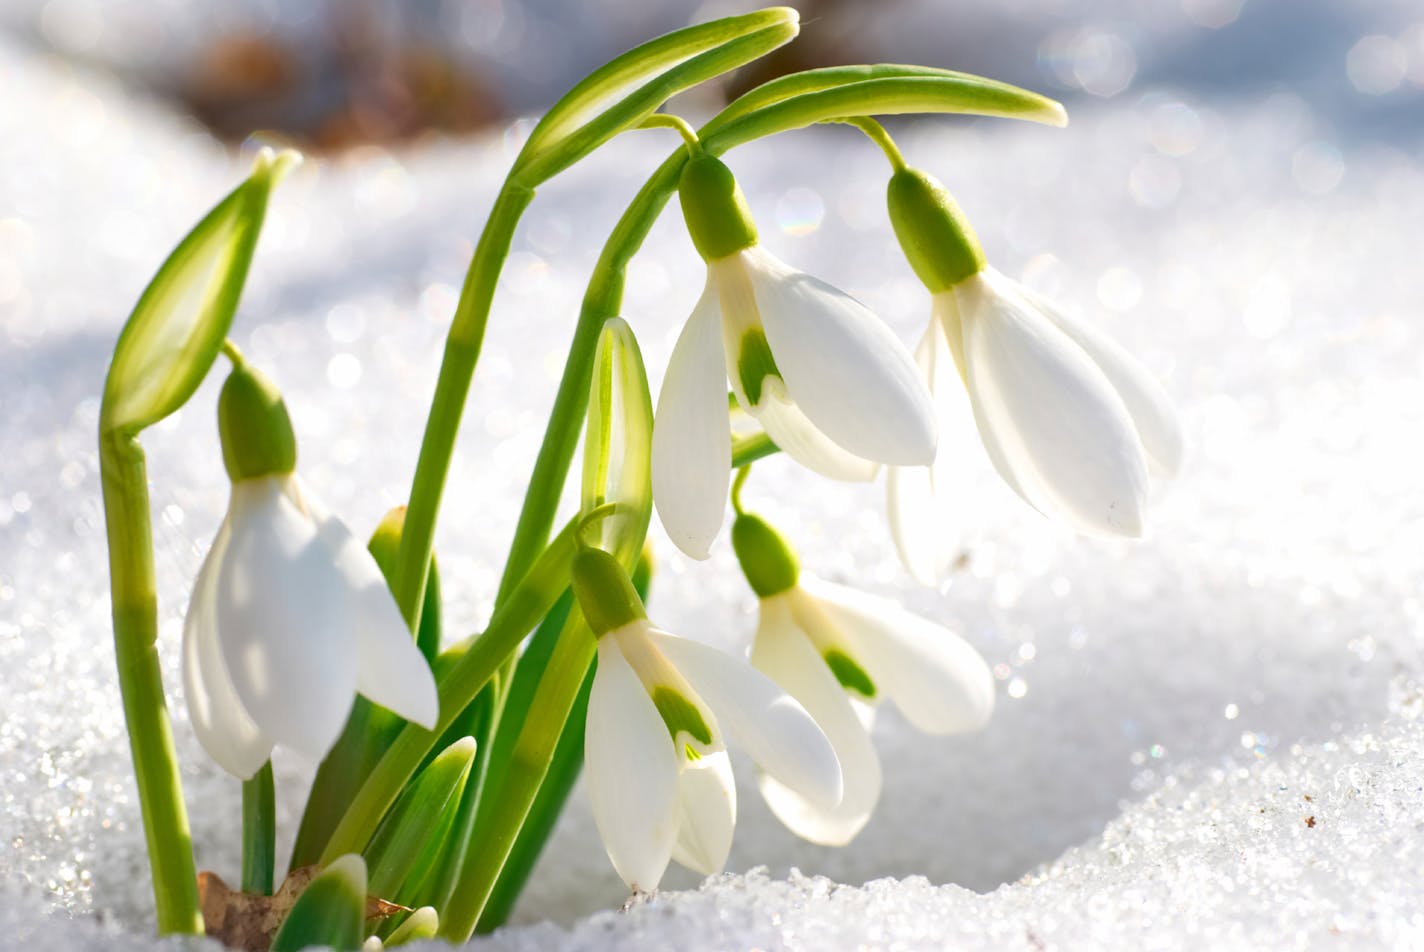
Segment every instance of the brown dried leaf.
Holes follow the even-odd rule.
[[[319,866],[311,865],[292,870],[273,896],[256,895],[233,890],[216,874],[206,871],[198,873],[198,886],[207,935],[220,941],[230,948],[244,952],[267,952],[277,931],[299,896],[319,871]],[[410,908],[368,895],[366,913],[367,922],[379,921],[401,912],[409,912]]]

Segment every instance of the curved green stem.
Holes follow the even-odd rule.
[[[697,133],[688,122],[680,117],[672,114],[664,113],[656,113],[644,119],[638,124],[638,128],[646,129],[651,128],[671,128],[677,131],[682,138],[690,153],[695,153],[700,147],[700,143]]]
[[[412,631],[418,629],[420,612],[427,581],[436,520],[460,422],[474,370],[479,357],[492,299],[518,220],[535,195],[532,189],[507,180],[496,200],[472,260],[448,337],[414,476],[392,584],[393,593]]]
[[[138,787],[156,903],[159,934],[201,934],[203,930],[190,833],[157,654],[157,613],[149,498],[144,451],[129,433],[110,431],[100,435],[100,462],[110,561],[111,592],[119,682]]]
[[[831,120],[827,121],[853,126],[861,131],[882,150],[894,171],[899,172],[907,169],[907,164],[898,147],[882,124],[866,116],[859,116]]]

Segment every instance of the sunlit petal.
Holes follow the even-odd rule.
[[[728,756],[725,750],[715,750],[691,760],[684,759],[678,775],[677,788],[677,838],[673,848],[673,858],[682,865],[704,875],[713,875],[722,871],[731,847],[736,817],[736,792]]]
[[[803,706],[773,681],[741,659],[700,643],[659,632],[651,633],[657,645],[712,710],[721,729],[739,742],[763,770],[810,800],[826,807],[835,807],[842,797],[841,771],[835,753],[825,735]]]
[[[726,394],[727,382],[721,337],[720,305],[711,279],[675,345],[665,376],[656,411],[652,444],[652,477],[655,505],[666,532],[678,547],[692,558],[705,559],[723,522],[730,477],[731,438]]]
[[[958,634],[905,610],[893,601],[803,575],[800,598],[815,598],[842,636],[852,644],[857,661],[867,670],[881,692],[890,698],[915,727],[928,734],[948,734],[978,729],[988,721],[994,706],[995,694],[993,674],[981,656]]]
[[[197,578],[185,620],[182,651],[185,698],[196,736],[206,752],[225,770],[243,779],[249,779],[270,756],[273,745],[244,709],[230,678],[221,651],[217,621],[217,579],[231,537],[226,520],[213,543]]]
[[[598,647],[598,664],[591,690],[585,728],[585,774],[595,824],[616,871],[630,889],[648,892],[656,888],[672,855],[677,833],[678,759],[665,724],[643,686],[612,638],[603,638]]]
[[[763,398],[757,406],[750,408],[750,412],[780,449],[803,466],[828,478],[846,481],[860,482],[872,480],[879,468],[878,463],[851,454],[836,444],[811,422],[788,395],[784,383],[778,378],[768,376],[763,383]]]
[[[767,339],[790,396],[815,426],[848,453],[874,461],[898,465],[928,465],[934,458],[937,435],[933,404],[906,348],[865,305],[821,280],[788,267],[760,248],[743,252]]]
[[[961,313],[968,392],[985,446],[1000,473],[1029,503],[1082,532],[1111,536],[1141,536],[1148,484],[1144,453],[1130,414],[1108,380],[1084,351],[988,268],[955,286]]]
[[[751,663],[799,701],[829,740],[843,771],[843,795],[839,804],[829,808],[805,797],[766,773],[759,777],[759,788],[773,812],[791,831],[810,841],[827,845],[844,845],[854,838],[869,820],[881,791],[881,772],[879,761],[867,731],[843,688],[793,619],[786,594],[761,600],[758,630],[751,654]]]
[[[267,736],[316,760],[324,757],[341,731],[354,698],[358,656],[350,639],[355,621],[342,575],[332,566],[328,549],[318,541],[314,525],[288,494],[283,476],[244,480],[234,484],[229,519],[231,538],[217,581],[216,608],[223,658],[244,708]]]

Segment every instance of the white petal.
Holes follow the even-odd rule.
[[[721,339],[721,312],[716,290],[709,275],[708,284],[679,337],[669,362],[656,409],[651,451],[653,492],[658,514],[668,535],[683,552],[696,559],[705,559],[723,522],[730,477],[731,438],[727,402],[727,379]]]
[[[346,581],[355,622],[354,647],[357,652],[357,690],[367,698],[428,729],[433,729],[438,719],[437,687],[428,665],[414,641],[385,580],[369,551],[338,518],[332,515],[297,481],[302,499],[315,522],[320,542],[328,548],[333,565]]]
[[[834,807],[842,797],[841,769],[830,743],[804,707],[773,681],[740,658],[690,640],[655,631],[650,633],[661,651],[687,680],[695,692],[710,706],[720,728],[736,738],[762,770],[809,799],[827,807]]]
[[[590,694],[585,730],[585,774],[594,819],[601,838],[616,871],[631,890],[649,892],[656,888],[672,855],[677,830],[675,811],[678,793],[678,761],[668,729],[642,685],[612,638],[600,639],[596,672]]]
[[[1117,390],[1132,418],[1154,472],[1167,477],[1174,476],[1180,469],[1183,453],[1183,438],[1179,419],[1171,399],[1156,377],[1114,340],[1095,327],[1072,317],[1055,304],[1019,286],[1019,290],[1034,303],[1061,330],[1075,341],[1089,356]]]
[[[794,833],[812,842],[840,846],[852,841],[869,819],[879,798],[882,777],[879,761],[867,731],[848,696],[804,634],[795,626],[785,594],[761,600],[759,625],[750,661],[802,704],[828,738],[843,770],[843,796],[839,804],[829,809],[806,798],[767,774],[759,776],[759,788],[774,814]]]
[[[357,661],[352,594],[318,538],[312,521],[287,494],[285,481],[277,477],[236,482],[230,511],[231,539],[218,580],[217,611],[223,657],[243,706],[267,736],[316,760],[323,758],[339,735],[350,710],[356,685]]]
[[[955,286],[961,313],[968,391],[985,445],[1001,474],[1029,503],[1082,532],[1110,536],[1141,536],[1147,489],[1146,461],[1132,418],[1106,376],[1077,345],[988,268]]]
[[[862,303],[815,277],[793,270],[758,247],[743,253],[769,346],[791,397],[817,428],[850,454],[893,465],[927,465],[934,459],[937,434],[933,406],[908,351],[895,335]]]
[[[963,638],[948,629],[903,609],[893,601],[802,575],[803,590],[794,594],[812,604],[793,602],[793,610],[800,620],[800,609],[824,611],[838,631],[855,647],[855,659],[863,666],[882,693],[890,698],[914,726],[928,734],[948,734],[979,729],[987,722],[993,710],[995,695],[993,675],[984,660]]]
[[[973,449],[973,422],[962,387],[958,385],[940,320],[932,317],[914,355],[936,404],[940,423],[939,449],[932,467],[890,467],[887,474],[887,516],[894,544],[905,568],[921,583],[934,586],[945,575],[963,545],[964,509],[969,505],[971,477],[978,464],[977,451]]]
[[[673,858],[682,865],[704,875],[713,875],[722,871],[731,847],[736,816],[736,792],[728,756],[725,750],[717,750],[692,761],[684,761],[678,774],[677,811],[677,839],[673,849]]]
[[[273,745],[245,711],[228,674],[220,646],[216,602],[217,581],[230,537],[228,525],[225,519],[197,577],[185,620],[182,651],[185,698],[196,736],[206,752],[226,771],[244,780],[254,775],[270,755]]]
[[[878,463],[851,454],[836,444],[812,423],[790,398],[782,381],[774,377],[766,377],[762,385],[762,402],[748,410],[780,449],[803,466],[828,478],[846,481],[863,482],[872,480],[879,468]]]

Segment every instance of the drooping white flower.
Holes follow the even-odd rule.
[[[765,773],[809,803],[831,810],[841,797],[841,770],[829,741],[804,708],[786,692],[743,661],[712,648],[652,628],[616,562],[598,550],[588,550],[576,560],[574,586],[587,619],[598,637],[598,661],[589,699],[585,732],[585,775],[596,826],[615,869],[633,891],[655,890],[670,859],[708,876],[722,870],[730,847],[736,815],[736,794],[724,741],[724,732],[736,738]]]
[[[945,496],[954,492],[965,471],[957,452],[971,416],[992,465],[1009,486],[1036,509],[1081,533],[1105,537],[1137,537],[1143,534],[1150,475],[1171,477],[1180,469],[1183,438],[1172,402],[1158,381],[1114,341],[988,266],[969,226],[938,182],[921,172],[902,168],[892,180],[889,209],[903,248],[933,295],[933,318],[915,356],[939,409],[941,458],[933,468],[891,471],[888,482],[890,521],[901,557],[913,573],[928,582],[944,570],[955,536],[936,513]],[[968,394],[968,411],[948,371],[955,366]]]
[[[436,723],[438,702],[434,680],[373,558],[348,529],[313,497],[294,473],[295,451],[285,410],[271,385],[249,368],[239,366],[225,386],[220,404],[225,459],[233,479],[229,509],[194,585],[183,635],[183,672],[187,704],[199,743],[225,770],[246,780],[262,766],[277,743],[290,747],[316,761],[324,757],[340,734],[356,692],[429,729]],[[274,440],[251,436],[276,431]]]
[[[772,811],[790,830],[813,842],[842,846],[856,836],[872,815],[881,790],[881,767],[870,736],[876,705],[889,698],[913,726],[927,734],[944,735],[975,730],[987,723],[994,706],[994,680],[986,663],[968,642],[950,630],[907,611],[892,601],[801,574],[793,553],[775,531],[757,517],[742,514],[734,525],[733,541],[747,578],[759,597],[759,619],[750,661],[802,704],[831,741],[845,776],[841,803],[831,807],[811,801],[769,774],[759,777],[759,786]]]
[[[658,402],[652,447],[654,500],[663,524],[676,544],[694,558],[705,558],[722,524],[729,481],[731,437],[727,403],[728,385],[738,402],[789,456],[816,472],[841,480],[869,480],[879,464],[926,465],[934,459],[936,438],[933,407],[907,350],[879,319],[857,300],[820,280],[789,267],[760,246],[729,171],[709,155],[690,160],[681,189],[690,230],[709,267],[706,285],[673,350]]]

